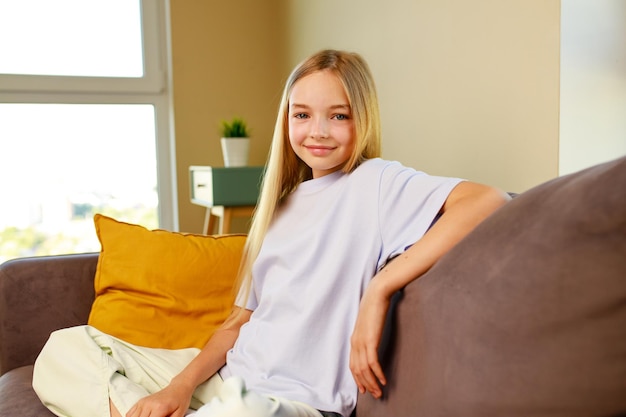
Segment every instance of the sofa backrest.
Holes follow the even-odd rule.
[[[576,416],[626,415],[626,157],[550,181],[521,194],[486,220],[445,256],[424,276],[407,286],[393,316],[390,344],[383,356],[388,383],[381,402],[362,394],[356,407],[358,417],[391,416],[399,417],[442,416]]]

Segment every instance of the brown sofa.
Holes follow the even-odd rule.
[[[626,416],[626,157],[553,180],[525,192],[490,217],[421,278],[404,289],[389,317],[380,354],[389,380],[382,400],[360,395],[357,407],[357,417],[518,416]],[[12,260],[0,267],[0,417],[31,417],[52,415],[40,405],[30,385],[33,361],[52,330],[86,322],[93,298],[93,280],[98,254],[83,254]]]

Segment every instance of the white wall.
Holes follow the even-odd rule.
[[[626,0],[563,0],[561,7],[562,12],[561,35],[561,101],[559,175],[567,174],[592,165],[626,155]]]
[[[293,65],[309,54],[326,47],[354,50],[361,53],[369,62],[377,82],[380,97],[383,128],[383,156],[434,174],[458,176],[495,185],[507,190],[521,192],[558,174],[559,97],[559,28],[560,2],[556,0],[395,0],[388,2],[373,0],[332,0],[284,1],[287,11],[289,64]]]

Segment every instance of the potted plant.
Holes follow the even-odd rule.
[[[224,120],[221,125],[221,143],[225,167],[235,167],[246,166],[248,161],[249,147],[249,130],[245,121],[242,118],[236,117],[230,121]]]

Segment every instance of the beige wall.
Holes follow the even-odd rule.
[[[559,94],[559,20],[560,4],[558,0],[515,0],[503,1],[481,0],[398,0],[387,2],[372,0],[317,0],[313,1],[287,1],[289,29],[288,61],[293,64],[318,49],[329,47],[354,50],[361,53],[369,62],[376,79],[380,98],[383,128],[383,156],[434,174],[457,176],[488,183],[513,191],[522,191],[558,174]]]
[[[179,231],[201,233],[203,227],[204,209],[190,203],[188,168],[192,165],[223,166],[218,129],[221,120],[239,116],[246,118],[252,131],[250,165],[263,165],[268,150],[283,82],[283,32],[281,9],[276,1],[236,0],[225,1],[191,0],[170,0],[173,95],[179,213]]]
[[[188,165],[222,165],[217,128],[220,119],[237,114],[247,118],[254,131],[251,164],[263,164],[267,152],[282,84],[292,66],[311,53],[327,47],[359,51],[369,62],[378,85],[383,123],[384,157],[397,160],[433,174],[457,176],[492,184],[511,191],[523,191],[558,174],[559,111],[559,20],[560,4],[558,0],[509,0],[505,2],[486,0],[395,0],[387,3],[374,0],[317,0],[313,1],[271,0],[267,1],[239,0],[224,2],[201,0],[171,0],[171,12],[175,121],[180,224],[180,231],[199,232],[202,227],[204,209],[189,204]]]

